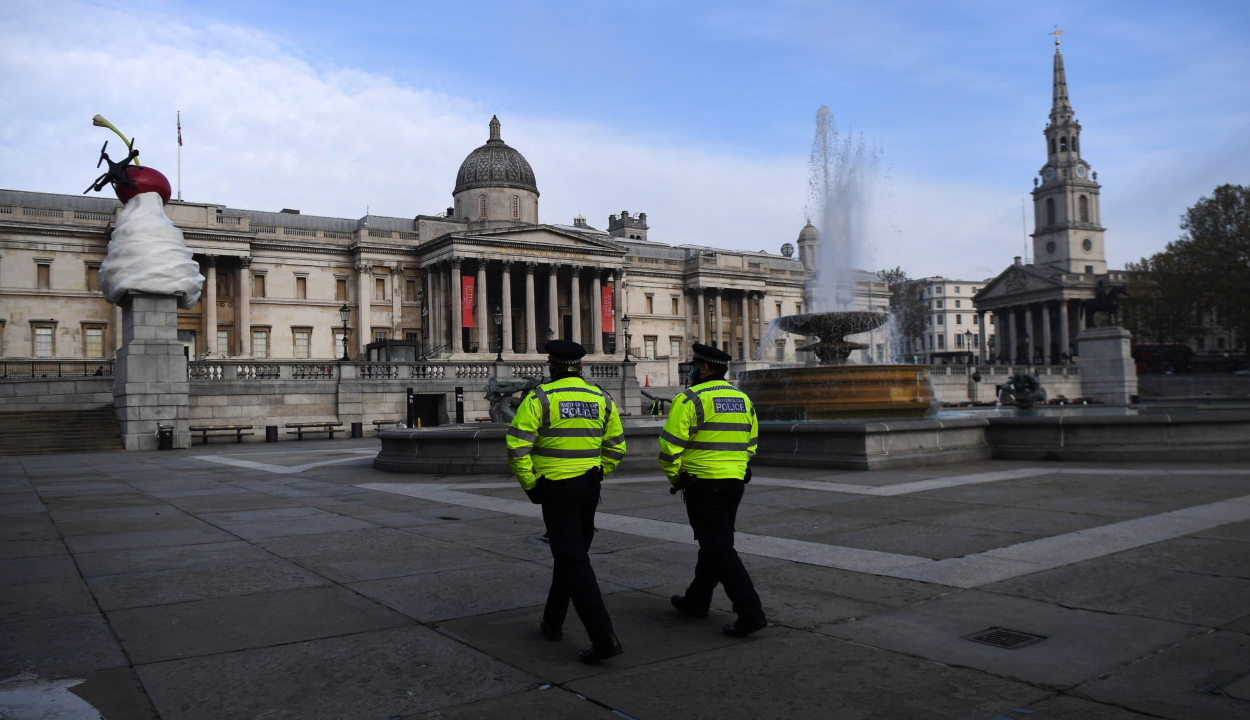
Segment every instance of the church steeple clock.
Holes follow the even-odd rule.
[[[1056,28],[1053,85],[1053,99],[1049,122],[1044,131],[1047,147],[1047,161],[1040,171],[1041,184],[1035,179],[1033,194],[1035,214],[1035,231],[1032,235],[1035,266],[1052,268],[1072,273],[1103,274],[1107,272],[1104,245],[1104,229],[1100,223],[1100,185],[1095,181],[1096,175],[1080,155],[1080,125],[1074,118],[1074,113],[1069,101],[1063,58],[1059,48],[1059,34],[1063,33]]]

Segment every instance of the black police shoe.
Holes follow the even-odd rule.
[[[724,635],[737,638],[745,637],[768,626],[767,620],[747,621],[740,618],[732,624],[726,625],[723,628]]]
[[[545,620],[542,620],[540,624],[540,631],[547,640],[555,642],[562,641],[563,637],[562,628],[558,627],[554,627]]]
[[[619,655],[623,653],[623,649],[619,640],[613,633],[609,642],[603,643],[594,643],[591,648],[579,652],[579,659],[582,663],[591,664],[596,664],[605,659]]]
[[[680,595],[675,595],[671,597],[671,605],[680,612],[694,618],[708,618],[708,607],[696,607],[687,597]]]

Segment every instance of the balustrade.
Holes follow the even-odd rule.
[[[104,376],[111,377],[113,373],[113,363],[109,361],[83,360],[85,361],[10,361],[0,362],[0,378],[7,379]]]

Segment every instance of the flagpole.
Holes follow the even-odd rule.
[[[181,148],[182,144],[180,118],[180,111],[177,111],[177,186],[177,197],[178,201],[182,202],[181,189]]]

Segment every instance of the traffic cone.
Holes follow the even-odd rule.
[[[650,387],[649,382],[649,375],[645,375],[645,382],[644,387]]]

